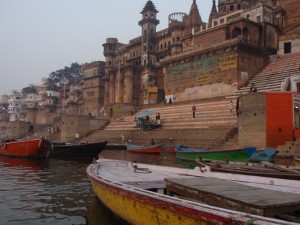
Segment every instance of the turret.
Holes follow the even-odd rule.
[[[181,39],[184,28],[184,20],[187,16],[187,14],[178,12],[179,13],[174,13],[170,14],[168,19],[169,21],[169,25],[168,29],[171,35],[171,55],[178,54],[182,52],[182,44]]]
[[[218,14],[216,6],[215,0],[213,0],[213,3],[211,11],[209,17],[208,26],[211,27],[212,27],[213,20],[218,18]]]
[[[105,43],[102,45],[104,48],[104,54],[106,63],[106,67],[112,67],[113,65],[113,60],[116,55],[116,51],[118,43],[118,39],[116,38],[107,38]]]
[[[159,23],[159,20],[156,19],[156,15],[158,12],[155,6],[151,0],[149,0],[141,12],[142,16],[142,20],[139,21],[139,24],[142,28],[142,57],[141,59],[142,65],[153,64],[155,64],[156,59],[155,55],[156,47],[156,27]]]

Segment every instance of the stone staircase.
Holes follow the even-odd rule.
[[[88,136],[82,139],[82,141],[96,142],[99,141],[108,140],[108,143],[118,144],[122,144],[122,140],[121,136],[125,137],[126,142],[137,144],[145,145],[150,144],[150,140],[153,139],[157,143],[168,145],[169,144],[179,144],[184,145],[195,148],[217,149],[223,149],[223,145],[228,141],[228,134],[235,128],[220,126],[222,127],[215,126],[210,128],[202,128],[180,129],[156,129],[151,131],[135,130],[98,130],[94,132]]]
[[[228,147],[237,146],[237,139],[234,139],[237,132],[237,124],[238,120],[236,115],[232,115],[229,108],[231,99],[235,103],[235,99],[217,98],[219,99],[209,99],[196,102],[182,103],[178,103],[170,105],[159,105],[146,109],[152,109],[160,113],[162,127],[148,131],[144,131],[139,128],[133,128],[133,120],[142,110],[134,115],[126,116],[123,117],[119,120],[113,121],[104,128],[104,129],[96,131],[81,140],[85,141],[94,142],[102,140],[107,140],[111,143],[118,144],[122,144],[122,140],[121,136],[125,137],[126,141],[130,141],[135,144],[148,144],[153,137],[156,143],[166,144],[177,143],[191,147],[197,148],[216,149],[222,149],[225,143],[232,139],[231,146],[228,143]],[[197,107],[196,118],[192,118],[192,108],[193,104]],[[155,121],[155,113],[149,117],[150,119]]]
[[[273,62],[269,63],[259,74],[249,81],[249,85],[241,88],[236,94],[241,94],[249,92],[250,84],[254,83],[257,88],[259,92],[276,91],[281,91],[281,82],[283,82],[285,78],[295,75],[300,75],[300,53],[292,53],[290,54],[282,55],[275,58]]]
[[[160,113],[162,127],[158,129],[189,129],[193,128],[195,129],[208,128],[216,126],[237,127],[237,116],[230,114],[230,101],[233,100],[235,107],[235,99],[227,99],[223,99],[213,100],[209,100],[186,104],[181,104],[165,105],[149,108],[147,109],[152,109]],[[120,120],[113,121],[106,126],[103,130],[136,130],[138,129],[133,127],[133,123],[134,117],[137,117],[142,110],[133,115],[124,117]],[[192,106],[195,105],[197,109],[196,114],[196,118],[192,118]],[[155,121],[155,113],[150,116],[150,120]]]
[[[288,155],[299,156],[300,158],[300,139],[297,138],[295,141],[289,141],[284,144],[286,145],[282,145],[278,146],[278,148],[279,154],[284,155]]]

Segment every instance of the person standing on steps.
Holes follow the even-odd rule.
[[[192,107],[193,118],[195,118],[196,108],[196,106],[194,104]]]
[[[257,92],[257,89],[254,83],[252,83],[250,89],[249,88],[249,93],[252,93]]]
[[[229,104],[229,115],[234,115],[234,110],[233,112],[234,106],[233,105],[233,101],[231,100]]]

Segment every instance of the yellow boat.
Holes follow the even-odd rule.
[[[87,174],[92,184],[94,192],[103,203],[118,216],[133,225],[150,225],[165,224],[180,225],[185,224],[194,225],[219,224],[217,225],[240,224],[258,224],[262,225],[279,224],[294,224],[289,222],[245,213],[212,206],[189,200],[165,195],[166,184],[165,179],[172,178],[186,178],[188,169],[184,169],[160,166],[130,163],[126,161],[104,159],[100,159],[87,167]]]
[[[295,166],[300,167],[300,158],[294,158],[294,162]]]

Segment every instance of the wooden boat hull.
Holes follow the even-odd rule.
[[[221,225],[230,224],[245,224],[255,218],[255,224],[267,225],[268,224],[288,224],[288,222],[257,216],[206,205],[157,193],[149,191],[123,183],[118,183],[117,181],[111,180],[98,174],[97,171],[104,167],[97,163],[87,167],[87,174],[91,181],[94,191],[103,204],[107,206],[111,210],[118,216],[125,220],[129,223],[135,225],[147,225],[168,224],[177,225],[188,224],[193,225],[204,224],[217,224]],[[114,165],[112,163],[112,168],[115,168],[119,166],[118,164]]]
[[[204,167],[206,166],[210,167],[209,171],[210,170],[214,172],[218,172],[236,174],[240,174],[252,176],[275,178],[295,180],[300,180],[300,173],[299,171],[280,166],[264,161],[260,163],[251,163],[245,162],[247,163],[239,162],[225,162],[227,163],[220,161],[206,161],[206,162],[196,159],[196,162],[200,165]]]
[[[105,142],[89,143],[69,144],[62,145],[60,144],[54,144],[52,145],[52,149],[50,152],[50,157],[63,156],[85,156],[98,157],[98,154],[106,147],[107,143],[107,141],[103,141]]]
[[[161,144],[162,150],[166,151],[170,153],[175,153],[176,146],[174,145],[167,145]]]
[[[145,146],[135,145],[127,144],[127,151],[137,153],[147,153],[158,154],[160,153],[162,148],[159,144],[155,145],[151,145]]]
[[[40,157],[47,157],[51,148],[51,144],[49,141],[42,137],[42,138],[26,140],[21,140],[9,142],[2,142],[1,146],[0,147],[0,155],[12,157],[35,157],[39,158]]]
[[[245,149],[237,149],[233,150],[212,151],[201,152],[199,151],[196,152],[190,151],[191,152],[176,150],[176,158],[186,160],[193,161],[197,158],[201,158],[204,160],[223,160],[226,158],[230,161],[245,162],[249,160],[249,157]]]

